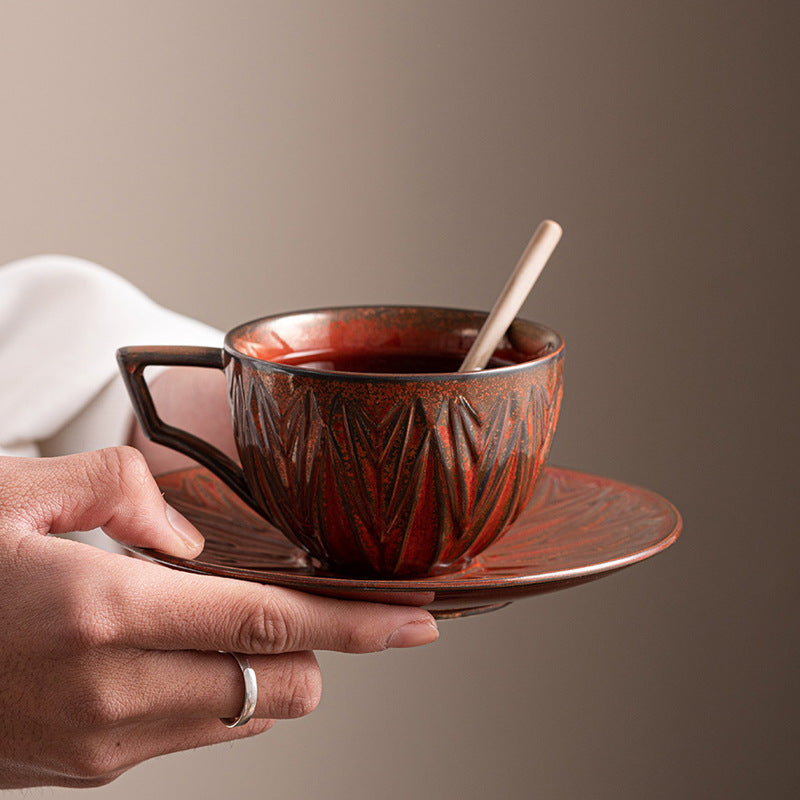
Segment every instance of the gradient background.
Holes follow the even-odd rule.
[[[791,797],[798,786],[798,406],[798,98],[800,6],[794,2],[564,2],[221,2],[1,1],[0,30],[0,261],[43,252],[66,252],[107,264],[168,306],[223,328],[264,313],[328,304],[405,302],[488,308],[539,219],[554,217],[566,234],[523,313],[557,328],[567,340],[567,390],[552,462],[650,487],[670,498],[685,515],[686,530],[676,546],[652,560],[588,586],[515,604],[495,614],[444,623],[438,644],[415,651],[362,656],[321,655],[326,694],[318,711],[254,740],[161,759],[141,766],[94,795],[104,798],[265,796],[279,798],[562,798]],[[34,790],[18,796],[60,797],[69,791]]]

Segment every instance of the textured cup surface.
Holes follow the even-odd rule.
[[[506,531],[526,505],[549,452],[558,417],[562,393],[563,342],[555,332],[535,323],[516,320],[495,354],[505,366],[472,373],[385,374],[309,369],[309,361],[345,354],[354,364],[379,357],[410,356],[418,360],[448,358],[456,364],[466,353],[486,315],[478,312],[422,307],[360,307],[303,312],[261,319],[237,327],[226,336],[225,357],[234,433],[248,489],[265,518],[332,571],[364,576],[415,577],[461,567]]]

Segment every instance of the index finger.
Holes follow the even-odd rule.
[[[439,636],[436,624],[429,612],[415,606],[386,604],[321,597],[279,587],[223,578],[179,572],[149,562],[129,560],[123,569],[115,570],[112,593],[117,600],[109,611],[112,638],[119,643],[144,649],[173,650],[177,649],[218,650],[256,654],[270,654],[322,649],[353,653],[375,652],[391,647],[409,647],[431,642]],[[124,602],[117,602],[122,594]]]

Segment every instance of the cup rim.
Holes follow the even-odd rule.
[[[455,307],[418,304],[358,304],[350,305],[326,306],[285,311],[254,318],[238,324],[224,335],[224,349],[238,359],[256,365],[269,365],[271,369],[306,377],[329,378],[333,376],[340,379],[402,382],[424,380],[477,380],[492,375],[508,375],[548,363],[561,357],[565,348],[564,338],[556,331],[547,325],[517,316],[511,324],[530,325],[555,338],[557,344],[553,350],[542,356],[503,366],[471,372],[394,373],[360,372],[311,368],[260,358],[242,351],[234,345],[234,338],[248,327],[278,319],[305,315],[340,312],[395,310],[460,313],[479,316],[484,319],[489,316],[487,311]]]

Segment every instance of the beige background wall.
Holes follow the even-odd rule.
[[[564,2],[218,2],[0,1],[0,261],[49,250],[80,255],[116,269],[164,304],[223,327],[265,312],[345,302],[415,302],[487,308],[538,220],[550,215],[564,224],[565,237],[524,312],[559,329],[568,341],[567,395],[552,461],[654,488],[672,499],[686,516],[686,534],[666,555],[591,585],[520,603],[492,615],[447,623],[433,648],[360,657],[321,655],[326,693],[317,712],[246,743],[165,758],[138,768],[94,795],[102,798],[260,796],[283,798],[563,798],[790,797],[797,787],[798,537],[798,169],[798,5],[793,2]],[[68,791],[35,790],[27,796],[63,797]]]

